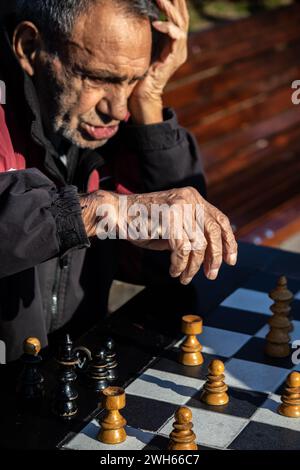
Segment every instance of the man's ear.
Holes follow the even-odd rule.
[[[33,76],[35,72],[34,64],[37,52],[41,46],[41,39],[40,34],[36,26],[32,23],[28,21],[24,21],[19,24],[16,28],[14,32],[13,39],[13,49],[16,56],[19,61],[22,68],[31,76]]]

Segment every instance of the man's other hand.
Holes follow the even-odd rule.
[[[166,86],[173,74],[187,61],[188,45],[189,15],[186,0],[157,0],[157,4],[162,12],[166,17],[166,21],[155,21],[152,23],[154,28],[165,35],[165,41],[159,56],[151,65],[146,78],[137,84],[129,100],[129,108],[133,121],[139,124],[151,124],[161,122],[163,119],[162,108],[163,110],[162,99],[163,93]]]

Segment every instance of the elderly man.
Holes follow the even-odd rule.
[[[174,111],[163,108],[162,97],[164,89],[171,76],[186,61],[187,51],[188,12],[185,0],[17,0],[15,12],[5,17],[1,29],[0,78],[6,85],[6,103],[0,107],[0,223],[1,245],[0,286],[0,338],[6,342],[9,361],[20,356],[24,337],[37,336],[44,347],[47,343],[47,335],[61,327],[73,317],[97,320],[106,307],[108,290],[117,271],[113,262],[121,244],[127,245],[127,265],[132,266],[137,252],[140,260],[140,273],[147,269],[140,253],[146,250],[169,251],[169,276],[187,285],[203,265],[206,276],[212,280],[216,278],[223,260],[232,266],[236,263],[237,247],[228,219],[204,199],[205,186],[196,145],[192,136],[178,125]],[[196,207],[203,208],[203,242],[197,245],[191,235],[183,228],[183,238],[151,236],[149,240],[137,240],[128,235],[127,240],[100,240],[98,209],[108,204],[118,212],[119,202],[125,195],[128,209],[138,203],[150,209],[153,204],[189,206],[196,221]],[[165,20],[159,22],[161,12]]]

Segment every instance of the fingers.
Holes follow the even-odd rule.
[[[171,262],[170,273],[171,277],[176,278],[180,277],[187,267],[191,251],[191,243],[185,233],[182,240],[170,240],[170,247],[172,251],[171,256]]]
[[[205,254],[204,269],[205,274],[208,279],[213,280],[217,278],[223,259],[223,251],[222,232],[220,227],[218,223],[212,218],[208,217],[205,224],[205,234],[207,241],[207,249]]]
[[[189,260],[186,268],[184,272],[181,274],[180,279],[181,283],[185,285],[189,284],[200,269],[204,261],[205,251],[206,250],[192,250],[190,253]]]
[[[171,264],[170,273],[172,277],[180,277],[180,282],[185,285],[189,284],[200,269],[204,261],[205,253],[207,244],[203,237],[201,240],[201,249],[194,248],[199,246],[198,240],[192,240],[188,235],[186,231],[183,231],[182,240],[176,240],[170,241],[170,246],[173,247],[173,251],[171,255]]]
[[[186,0],[173,0],[174,5],[180,13],[180,14],[184,21],[186,28],[186,30],[188,30],[189,24],[189,20],[190,18]]]
[[[182,14],[185,20],[187,26],[187,30],[189,27],[190,17],[188,8],[186,0],[181,0],[180,3],[182,4],[181,8]]]
[[[179,8],[175,8],[177,7],[169,0],[156,0],[159,7],[163,13],[167,16],[168,20],[169,20],[179,27],[183,29],[184,29],[185,25],[185,21]]]
[[[229,220],[223,213],[211,205],[210,207],[216,221],[219,225],[221,229],[222,242],[223,246],[223,258],[226,263],[232,266],[236,265],[237,261],[238,250],[238,246]]]
[[[169,35],[170,38],[174,40],[178,40],[184,38],[185,38],[185,33],[178,27],[173,23],[172,22],[164,21],[156,21],[152,23],[154,28],[162,33]]]

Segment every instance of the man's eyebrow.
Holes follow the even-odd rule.
[[[96,80],[106,80],[112,83],[116,83],[117,84],[122,83],[128,81],[139,81],[144,79],[148,73],[148,69],[144,74],[140,76],[136,76],[130,77],[126,75],[119,75],[113,72],[104,69],[90,70],[77,66],[75,66],[73,70],[81,75],[85,75]]]

